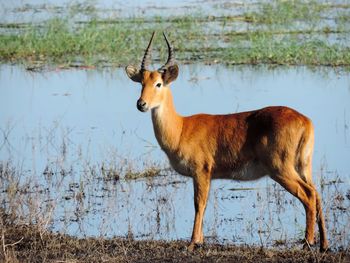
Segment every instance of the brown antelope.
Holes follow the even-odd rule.
[[[310,119],[292,109],[285,107],[268,107],[261,109],[233,114],[221,115],[198,114],[185,117],[179,115],[175,110],[170,85],[177,78],[179,69],[174,60],[173,50],[163,32],[168,49],[168,59],[165,65],[157,70],[153,71],[147,69],[150,62],[151,44],[155,34],[154,32],[143,57],[140,70],[130,65],[126,67],[126,73],[131,80],[141,83],[142,87],[141,95],[137,102],[137,107],[142,113],[151,110],[153,126],[156,138],[160,146],[167,156],[173,168],[179,173],[193,178],[195,216],[191,242],[187,249],[192,250],[197,246],[203,243],[203,217],[207,202],[211,179],[255,180],[267,175],[277,182],[289,192],[300,200],[306,211],[305,247],[314,244],[314,227],[317,220],[320,236],[320,250],[325,251],[328,247],[325,225],[321,205],[321,200],[312,181],[312,159],[314,140],[313,126]]]

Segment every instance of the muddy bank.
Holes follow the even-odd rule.
[[[146,241],[136,241],[131,238],[115,238],[111,239],[93,238],[76,238],[65,235],[48,232],[37,226],[18,225],[8,224],[5,223],[2,227],[1,240],[2,247],[0,257],[0,262],[55,262],[59,261],[76,262],[350,262],[350,250],[324,253],[319,253],[316,248],[311,251],[304,251],[300,249],[300,245],[287,249],[274,248],[268,249],[251,246],[236,246],[232,245],[226,246],[214,244],[205,245],[194,252],[189,252],[184,249],[188,243],[185,241],[177,241],[169,242],[148,240]]]

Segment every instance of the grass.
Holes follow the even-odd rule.
[[[330,263],[335,262],[349,262],[350,256],[346,251],[322,254],[315,251],[304,251],[297,249],[264,249],[257,247],[246,246],[220,245],[213,244],[207,245],[192,252],[187,252],[185,249],[187,243],[183,241],[174,241],[170,242],[158,241],[136,241],[129,238],[114,238],[110,239],[96,238],[81,238],[81,239],[60,234],[56,234],[46,231],[35,225],[17,225],[11,224],[9,218],[5,215],[1,213],[1,237],[2,253],[0,253],[0,261],[5,262],[100,262],[205,262],[320,262],[326,262]]]
[[[301,42],[296,38],[289,38],[288,41],[271,41],[264,36],[266,35],[258,35],[251,38],[251,49],[243,48],[232,48],[228,49],[224,61],[233,64],[259,64],[263,63],[268,64],[295,65],[302,64],[307,65],[344,66],[348,66],[350,61],[350,48],[343,48],[335,44],[331,45],[321,41],[313,40],[305,42]]]
[[[124,177],[126,181],[127,180],[132,180],[142,178],[148,178],[158,176],[160,176],[162,171],[159,167],[152,166],[154,167],[149,167],[140,172],[136,172],[131,170],[126,172]]]
[[[307,20],[318,21],[322,18],[320,18],[321,11],[327,7],[326,5],[318,3],[317,1],[312,0],[310,1],[295,0],[291,1],[274,1],[262,3],[260,9],[256,12],[246,13],[245,16],[246,18],[255,23],[276,24],[284,24],[296,21],[303,21]]]
[[[350,5],[334,5],[322,3],[315,1],[288,1],[276,0],[271,2],[260,4],[256,11],[247,10],[240,15],[230,16],[205,16],[197,14],[165,17],[158,16],[145,18],[139,17],[116,19],[99,19],[94,16],[86,22],[60,18],[54,18],[39,24],[8,23],[0,25],[3,30],[0,36],[0,57],[3,62],[13,62],[34,65],[55,64],[71,66],[78,65],[109,66],[123,66],[129,63],[139,63],[152,31],[166,31],[175,48],[177,59],[183,63],[192,63],[196,62],[232,64],[263,64],[350,66],[350,47],[347,40],[349,36],[349,14]],[[155,42],[155,47],[160,50],[161,60],[165,59],[165,45],[159,35]],[[331,34],[335,35],[334,41],[329,41]]]

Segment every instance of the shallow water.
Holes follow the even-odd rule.
[[[140,87],[126,77],[123,69],[89,70],[56,70],[34,73],[17,66],[1,65],[0,70],[0,159],[3,166],[9,163],[18,171],[8,175],[1,174],[0,195],[2,207],[8,210],[14,209],[23,216],[23,221],[39,222],[53,230],[79,236],[132,236],[138,238],[173,239],[186,239],[190,237],[194,210],[192,183],[190,179],[182,177],[171,171],[161,171],[162,176],[152,179],[141,179],[134,181],[115,180],[105,175],[104,169],[120,170],[121,176],[129,169],[141,170],[152,165],[168,167],[167,161],[156,142],[152,128],[150,113],[140,113],[136,108],[136,101],[140,94]],[[336,247],[349,246],[350,202],[350,131],[350,77],[348,73],[326,68],[309,69],[304,67],[233,67],[193,65],[180,67],[179,79],[171,86],[178,113],[185,115],[202,112],[211,113],[225,113],[250,110],[272,105],[285,105],[296,109],[312,119],[315,127],[314,180],[322,196],[331,244]],[[243,183],[225,180],[217,180],[213,182],[204,225],[205,234],[211,241],[270,245],[275,242],[302,239],[305,221],[303,208],[299,202],[270,180],[263,179],[258,181]],[[15,185],[19,191],[10,191]]]
[[[160,16],[164,17],[176,15],[182,15],[191,12],[191,14],[212,15],[213,13],[218,14],[236,15],[246,9],[248,6],[253,8],[257,4],[253,1],[237,2],[228,2],[224,0],[216,1],[189,0],[163,1],[165,2],[143,0],[133,1],[115,1],[110,0],[96,1],[83,0],[79,1],[58,0],[53,1],[41,0],[17,0],[13,1],[7,1],[0,3],[2,10],[2,15],[0,22],[36,22],[53,17],[60,16],[66,17],[68,13],[76,15],[79,20],[85,20],[91,16],[97,16],[101,18],[108,18],[115,19],[129,17],[143,17]],[[78,15],[76,11],[80,11]]]

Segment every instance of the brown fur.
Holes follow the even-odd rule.
[[[210,186],[211,178],[221,178],[241,180],[253,180],[268,175],[301,201],[306,211],[306,226],[305,241],[312,246],[314,242],[314,228],[317,217],[320,234],[320,243],[321,250],[326,250],[328,245],[320,198],[312,182],[311,166],[314,138],[313,123],[306,117],[294,110],[286,107],[269,107],[258,110],[225,115],[216,115],[200,114],[184,117],[176,113],[169,85],[178,76],[178,67],[174,67],[164,73],[154,71],[145,71],[141,73],[132,68],[127,71],[130,78],[142,83],[142,90],[140,100],[144,101],[147,108],[152,110],[152,118],[155,135],[161,147],[167,155],[171,164],[176,171],[183,175],[192,177],[194,184],[194,195],[195,215],[193,231],[189,249],[193,249],[195,245],[203,242],[202,223]],[[161,87],[157,87],[157,83],[161,83]]]

